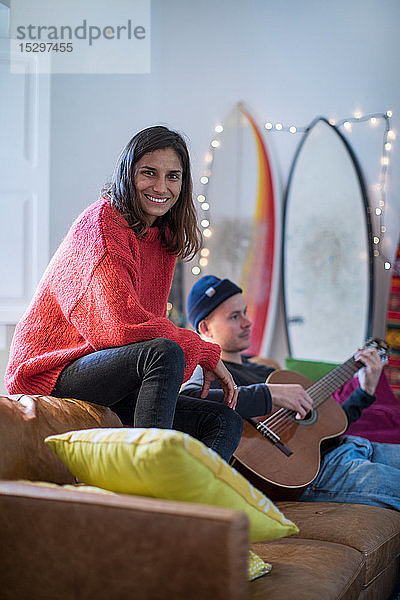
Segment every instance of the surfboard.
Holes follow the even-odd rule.
[[[223,123],[223,131],[218,137],[209,172],[209,179],[204,194],[209,205],[210,227],[212,234],[205,242],[209,253],[207,266],[202,270],[201,275],[212,274],[222,278],[229,278],[241,286],[246,296],[249,315],[253,322],[250,348],[246,351],[250,355],[268,356],[270,351],[279,287],[280,261],[281,198],[279,191],[279,179],[267,140],[267,133],[249,108],[242,103],[238,103],[231,111]]]
[[[358,162],[348,142],[336,127],[332,126],[325,118],[319,117],[312,122],[298,147],[290,172],[284,204],[283,249],[282,253],[284,308],[290,357],[303,359],[339,363],[354,352],[371,335],[373,300],[373,274],[372,233],[365,185]]]
[[[394,392],[400,399],[400,244],[399,242],[394,262],[392,266],[392,275],[387,314],[386,333],[386,339],[391,349],[391,353],[388,364],[385,369],[388,380]]]

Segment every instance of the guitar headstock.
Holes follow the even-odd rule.
[[[383,364],[387,364],[390,353],[390,348],[386,341],[382,339],[378,338],[369,338],[364,345],[364,349],[372,348],[376,349],[380,357]]]

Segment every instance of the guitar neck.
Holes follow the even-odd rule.
[[[321,379],[308,388],[307,391],[314,403],[314,407],[318,407],[333,394],[336,390],[353,377],[353,376],[363,365],[362,361],[357,361],[352,357],[342,364],[336,367]]]

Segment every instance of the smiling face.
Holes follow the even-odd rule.
[[[137,200],[146,216],[149,226],[151,226],[157,218],[163,216],[177,201],[181,192],[183,171],[181,162],[177,153],[171,148],[157,150],[144,154],[135,165],[134,182],[137,196]]]

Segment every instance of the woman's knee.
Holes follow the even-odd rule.
[[[150,340],[153,351],[157,354],[158,358],[161,359],[169,365],[174,366],[178,370],[182,370],[182,374],[185,367],[185,356],[183,350],[180,345],[173,341],[169,339],[165,338],[154,338],[156,339]]]
[[[184,354],[183,350],[179,344],[167,338],[155,338],[153,341],[155,347],[158,351],[179,361],[185,360]]]

